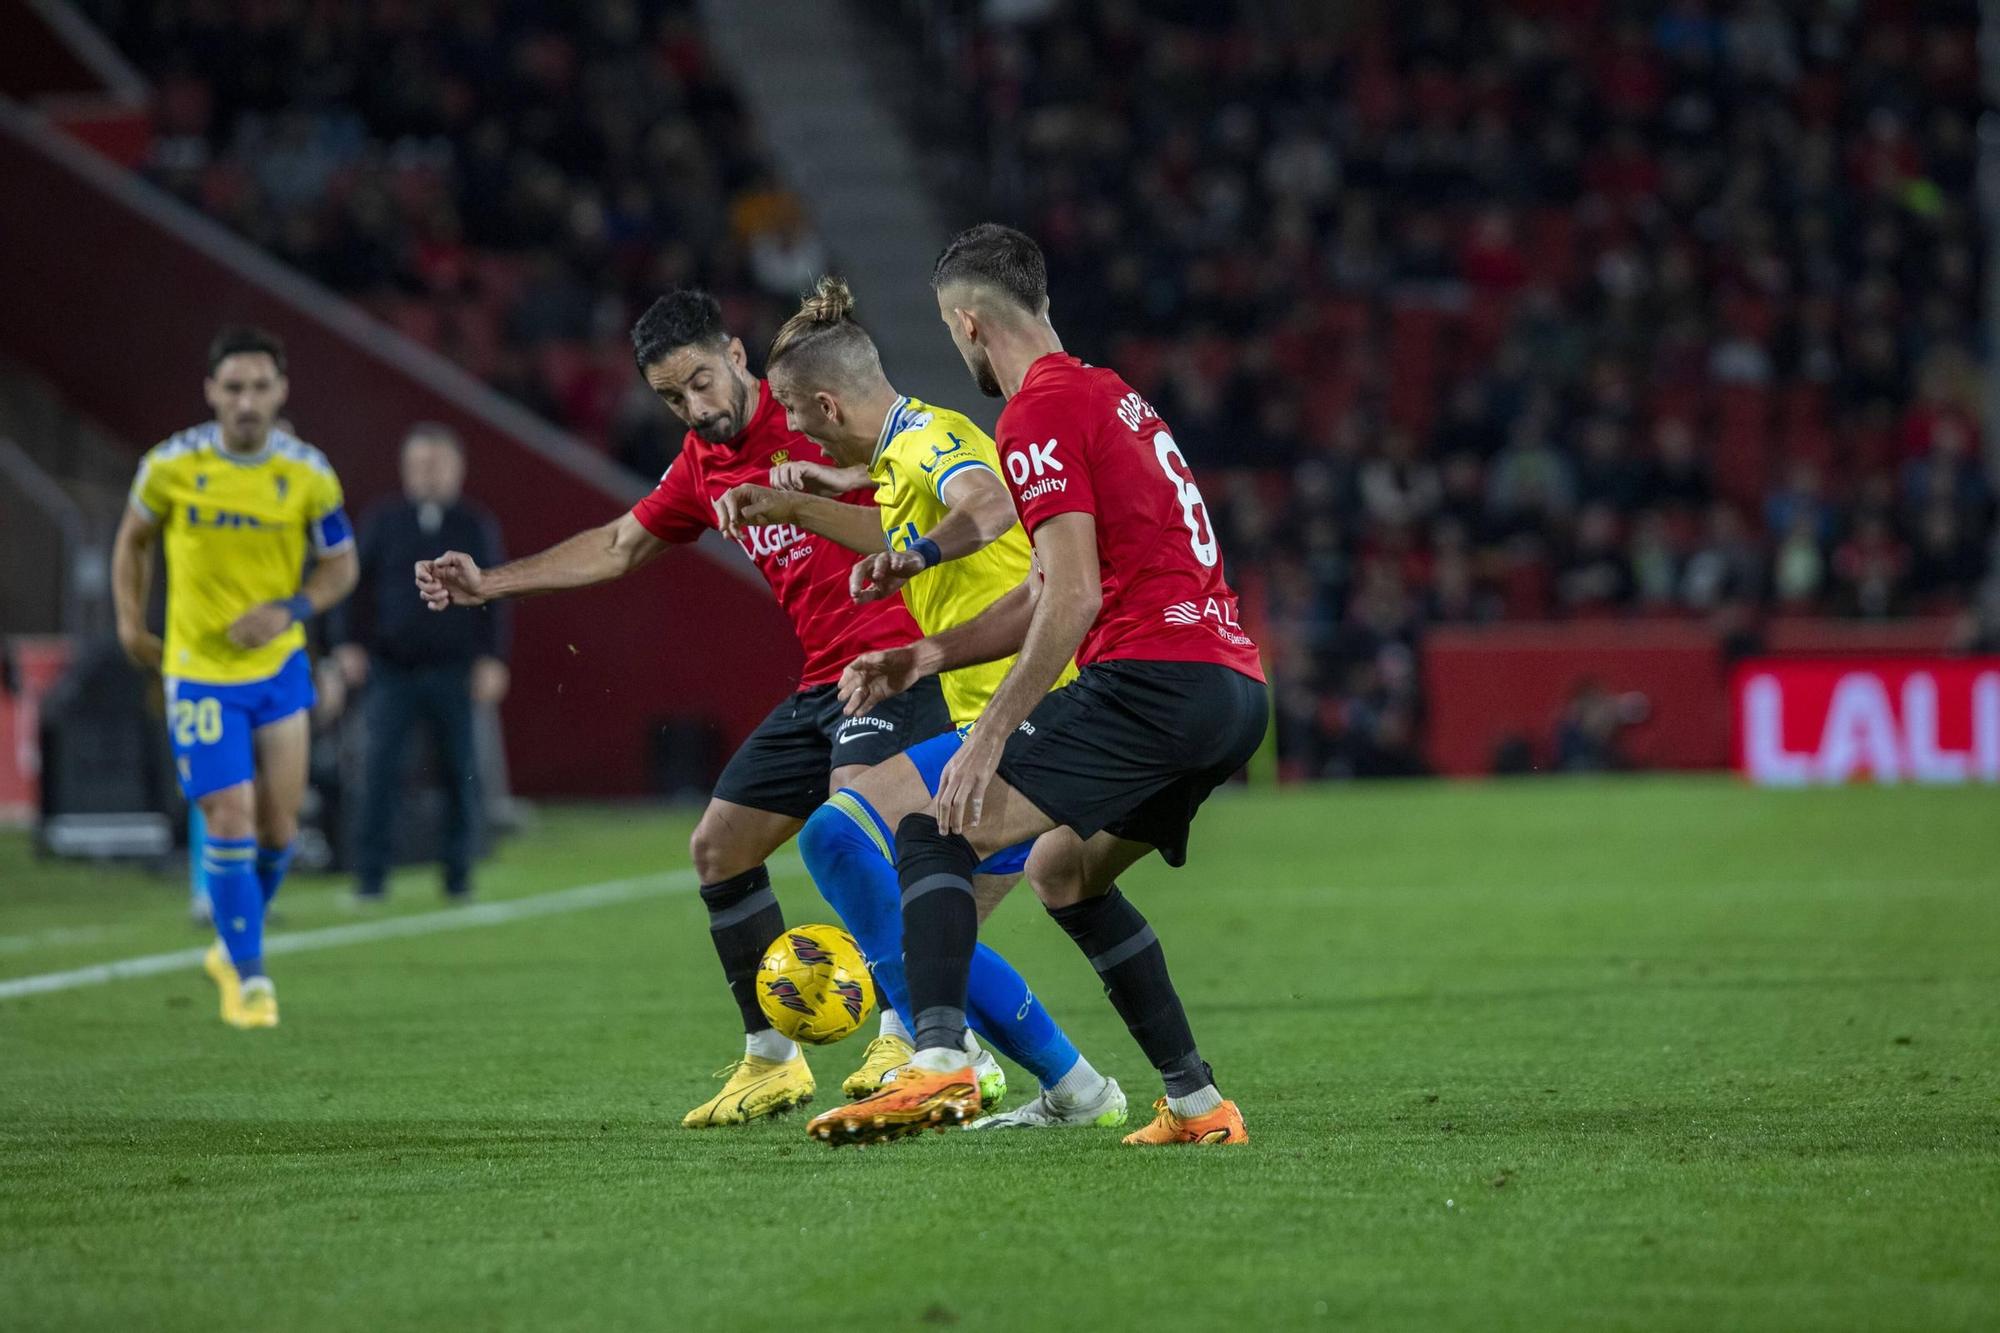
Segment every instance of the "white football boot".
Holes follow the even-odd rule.
[[[1029,1102],[1012,1111],[982,1117],[967,1126],[972,1130],[1017,1129],[1039,1129],[1069,1127],[1114,1127],[1124,1125],[1128,1115],[1127,1099],[1115,1079],[1106,1078],[1099,1094],[1089,1101],[1080,1103],[1058,1098],[1046,1089]]]

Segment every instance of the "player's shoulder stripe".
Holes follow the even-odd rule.
[[[983,470],[998,476],[990,461],[982,457],[969,457],[950,465],[935,478],[934,490],[942,500],[946,488],[952,479],[969,470]]]
[[[271,438],[272,451],[276,456],[302,463],[314,470],[329,476],[334,475],[334,469],[322,451],[287,432],[274,431]]]
[[[215,422],[208,422],[176,432],[150,449],[145,456],[144,462],[155,464],[194,454],[214,445],[218,437],[219,428]]]
[[[978,424],[962,413],[947,408],[929,408],[934,418],[927,427],[930,433],[940,435],[950,434],[972,443],[991,438]]]

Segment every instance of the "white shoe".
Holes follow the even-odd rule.
[[[1106,1077],[1102,1090],[1097,1097],[1086,1103],[1075,1103],[1057,1099],[1046,1089],[1030,1102],[1010,1112],[982,1117],[967,1127],[972,1130],[1057,1128],[1062,1127],[1116,1127],[1126,1123],[1128,1110],[1126,1098],[1115,1079]]]

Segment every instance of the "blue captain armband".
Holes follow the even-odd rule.
[[[310,524],[316,554],[328,554],[350,544],[353,539],[352,528],[343,508],[337,507]]]

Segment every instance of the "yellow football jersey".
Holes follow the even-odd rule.
[[[999,478],[1000,461],[994,440],[963,415],[903,396],[889,412],[870,464],[870,475],[877,483],[876,500],[889,547],[905,550],[946,517],[948,485],[971,469],[983,469]],[[905,604],[926,636],[966,623],[1025,580],[1031,567],[1033,548],[1019,524],[974,554],[928,569],[911,579],[904,589]],[[944,673],[939,679],[953,722],[963,727],[977,719],[1014,662],[1010,658]],[[1076,674],[1072,663],[1057,684],[1066,684]]]
[[[221,442],[219,425],[212,422],[181,432],[151,449],[142,461],[130,495],[132,506],[162,528],[167,570],[166,626],[163,672],[167,677],[214,684],[236,684],[269,678],[305,643],[303,626],[295,625],[261,648],[246,651],[229,642],[226,631],[239,616],[256,605],[297,595],[304,575],[308,545],[320,557],[345,549],[353,542],[340,483],[323,454],[283,431],[273,431],[262,450],[252,455],[233,455]]]

